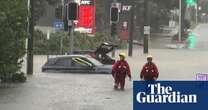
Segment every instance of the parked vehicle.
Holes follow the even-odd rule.
[[[60,56],[53,58],[49,58],[47,62],[42,66],[42,72],[53,72],[70,73],[94,73],[107,74],[111,74],[112,68],[112,66],[110,65],[104,65],[89,55],[63,55],[65,56]]]

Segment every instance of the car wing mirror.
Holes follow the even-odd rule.
[[[89,63],[88,65],[92,70],[95,66],[94,65]]]

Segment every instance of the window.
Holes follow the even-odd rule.
[[[80,57],[75,57],[71,59],[73,60],[72,64],[73,66],[80,67],[88,67],[93,65],[85,59],[84,59]]]
[[[53,59],[49,59],[46,64],[46,66],[53,66],[55,64],[56,60],[55,58],[51,58]]]
[[[61,58],[57,60],[55,64],[57,66],[70,66],[71,64],[71,59],[69,58]]]
[[[104,65],[97,60],[91,57],[86,58],[92,63],[95,65],[100,66]]]

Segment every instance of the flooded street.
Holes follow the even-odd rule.
[[[113,91],[113,77],[109,74],[78,74],[56,73],[41,73],[41,67],[46,60],[46,56],[34,56],[34,76],[28,76],[28,79],[26,83],[18,84],[14,84],[8,85],[2,84],[0,88],[0,110],[131,110],[133,101],[132,100],[132,82],[130,82],[126,79],[125,91]],[[208,54],[208,52],[204,51],[192,50],[183,50],[152,49],[151,52],[154,56],[154,61],[158,66],[160,74],[159,80],[195,80],[196,74],[198,72],[208,72],[207,67],[208,63],[204,60]],[[133,80],[139,80],[139,72],[145,61],[145,55],[142,54],[142,49],[138,48],[138,50],[135,50],[133,57],[128,57],[127,59],[131,67]],[[22,69],[25,70],[25,67]]]

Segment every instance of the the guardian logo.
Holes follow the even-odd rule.
[[[148,84],[147,88],[149,92],[150,93],[143,92],[139,92],[136,94],[136,98],[137,102],[142,103],[182,103],[186,104],[191,103],[197,103],[197,95],[195,94],[184,94],[179,91],[174,91],[172,87],[170,86],[161,86],[160,82],[155,84]]]

